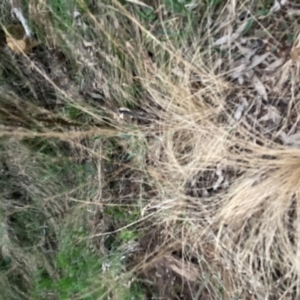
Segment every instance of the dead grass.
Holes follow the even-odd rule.
[[[31,1],[28,7],[30,23],[41,44],[28,55],[17,55],[5,46],[1,53],[1,161],[3,165],[1,205],[1,259],[4,270],[0,279],[0,285],[8,286],[6,299],[46,298],[54,299],[171,299],[296,299],[300,296],[299,283],[299,169],[299,61],[297,19],[294,15],[300,9],[292,2],[276,1],[271,5],[262,1],[211,1],[211,5],[197,3],[191,11],[180,2],[121,3],[117,1],[96,3],[77,2],[77,17],[55,2]],[[84,262],[67,269],[74,257]],[[77,258],[76,247],[84,252],[83,258]]]

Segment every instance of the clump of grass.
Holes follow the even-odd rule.
[[[213,67],[214,61],[204,61],[204,57],[210,54],[208,48],[201,53],[194,51],[190,61],[197,62],[198,71],[189,65],[189,61],[185,60],[180,70],[178,79],[168,76],[165,69],[156,69],[151,82],[153,86],[164,86],[164,97],[157,97],[157,89],[149,89],[158,105],[166,109],[165,118],[159,125],[160,141],[154,149],[153,159],[159,171],[153,171],[153,176],[164,180],[154,205],[162,212],[163,227],[171,228],[172,232],[182,244],[184,251],[183,257],[190,257],[194,260],[206,260],[212,272],[226,272],[220,279],[224,297],[246,297],[248,287],[258,298],[271,297],[293,298],[297,295],[295,279],[299,273],[293,265],[296,259],[296,243],[297,229],[292,225],[296,220],[298,184],[298,149],[291,148],[265,135],[263,128],[250,125],[256,117],[250,114],[238,124],[234,121],[234,133],[230,128],[230,120],[233,116],[231,112],[226,111],[226,104],[234,98],[231,94],[231,89],[238,89],[241,94],[249,92],[249,87],[238,87],[224,76],[215,74],[210,71]],[[218,178],[210,179],[206,171],[211,170],[216,175],[218,169],[223,170],[226,186],[213,187]],[[222,266],[219,271],[213,270],[213,264],[206,256],[206,243],[214,247],[213,256]],[[186,195],[186,187],[190,183],[194,190],[200,189],[197,196]],[[194,94],[191,81],[198,78],[200,87]],[[219,298],[220,290],[210,290],[210,299]],[[220,116],[225,112],[227,121],[221,121]],[[233,281],[227,281],[228,271]],[[145,81],[145,87],[150,87],[149,83]],[[182,232],[178,232],[178,227],[182,228]],[[207,187],[202,183],[208,181]],[[257,99],[254,94],[251,99]],[[189,223],[188,228],[183,223]],[[194,43],[193,51],[197,47]]]

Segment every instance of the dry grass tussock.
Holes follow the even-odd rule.
[[[224,41],[210,35],[203,43],[203,34],[199,41],[206,45],[198,52],[199,40],[193,41],[184,56],[188,62],[180,61],[175,55],[169,70],[158,68],[146,79],[144,84],[159,110],[155,113],[162,118],[157,124],[157,140],[149,151],[153,165],[149,171],[158,184],[158,196],[151,201],[150,209],[157,209],[158,222],[174,240],[179,241],[183,266],[181,272],[193,272],[184,264],[188,261],[197,261],[200,279],[208,273],[220,275],[219,283],[224,289],[227,299],[233,299],[234,295],[256,299],[294,299],[299,297],[299,174],[298,124],[299,116],[298,102],[299,66],[298,56],[295,61],[289,56],[282,57],[278,54],[268,53],[267,47],[261,52],[239,45],[250,41],[245,38],[236,37],[233,41]],[[221,59],[212,53],[211,47],[219,42],[231,52]],[[208,298],[218,299],[217,287],[207,284]],[[234,15],[228,16],[227,27],[223,32],[235,31]],[[243,50],[242,66],[234,62],[234,54]],[[211,256],[207,254],[207,247],[213,248]],[[156,95],[162,88],[164,96]],[[290,49],[298,45],[296,40]],[[191,61],[197,70],[189,66]],[[280,108],[278,101],[284,102]],[[231,80],[233,75],[238,82]],[[250,52],[251,60],[246,57]]]
[[[299,37],[294,16],[300,9],[290,1],[276,1],[268,8],[253,1],[229,1],[213,6],[198,4],[182,11],[152,2],[154,23],[145,17],[144,8],[138,1],[121,5],[118,1],[94,6],[93,14],[84,3],[78,2],[76,6],[86,9],[72,24],[75,28],[68,37],[57,23],[55,30],[45,29],[43,43],[48,47],[62,43],[67,50],[62,59],[54,50],[48,58],[49,48],[46,53],[22,56],[11,66],[14,55],[8,51],[4,52],[3,72],[13,73],[21,88],[1,96],[2,105],[0,109],[2,125],[0,135],[4,142],[3,150],[20,182],[27,182],[22,188],[38,201],[46,201],[43,215],[57,215],[70,211],[76,215],[76,222],[81,224],[74,202],[87,209],[84,219],[88,224],[88,235],[104,257],[109,251],[105,237],[133,227],[140,233],[135,249],[126,266],[126,271],[141,280],[147,291],[165,299],[297,299],[300,295],[299,277],[300,273],[299,249],[300,245],[299,195],[300,165],[299,138],[299,85],[300,59],[298,55]],[[77,162],[92,162],[96,167],[96,174],[91,175],[83,186],[89,186],[88,190],[82,189],[77,181],[66,191],[57,191],[55,180],[48,186],[41,185],[35,162],[29,163],[30,153],[25,161],[22,140],[48,139],[53,148],[61,148]],[[134,208],[139,213],[137,218],[116,223],[113,215],[106,216],[106,209],[114,206]],[[109,290],[98,294],[103,298],[112,293],[113,299],[119,299],[120,289],[113,293],[116,284],[125,278],[111,274],[100,278],[107,278]],[[48,226],[53,228],[55,237],[62,234],[56,218]],[[22,265],[24,279],[29,278],[36,271]],[[51,20],[35,18],[35,22],[43,28]],[[172,39],[170,30],[181,34]],[[49,264],[48,273],[55,272]],[[94,93],[101,90],[101,95]]]

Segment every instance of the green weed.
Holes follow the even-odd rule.
[[[79,237],[86,236],[86,232],[78,230],[74,232],[68,232],[66,236],[60,236],[59,241],[60,239],[59,249],[55,257],[53,262],[55,266],[56,274],[55,276],[51,276],[46,269],[40,269],[36,276],[35,283],[32,294],[41,300],[49,294],[55,294],[58,299],[69,299],[77,297],[81,299],[90,299],[91,295],[82,297],[79,295],[83,295],[88,292],[89,288],[92,286],[92,282],[99,276],[99,272],[101,269],[101,260],[91,251],[87,248],[85,244],[76,242]]]
[[[126,290],[114,282],[122,273],[125,266],[125,262],[122,258],[122,253],[115,252],[107,256],[100,256],[85,242],[76,242],[77,238],[86,237],[87,231],[75,232],[68,231],[67,236],[61,237],[61,247],[54,259],[56,276],[52,276],[44,269],[40,269],[36,277],[34,289],[32,293],[38,299],[43,299],[48,295],[55,294],[58,299],[107,299],[109,294],[122,295],[122,299],[143,299],[143,292],[139,287],[138,283],[130,284]],[[131,280],[124,278],[125,282]],[[111,282],[107,279],[111,278]]]
[[[71,0],[57,0],[53,1],[48,1],[49,9],[51,10],[53,17],[53,23],[58,29],[62,30],[66,30],[69,32],[71,27],[73,23],[73,13],[75,6],[75,1]]]
[[[272,6],[274,2],[273,0],[259,0],[257,5],[259,9],[260,8],[264,10],[267,9],[270,9]]]
[[[29,293],[33,299],[108,299],[109,294],[124,295],[124,299],[143,299],[143,293],[132,277],[124,277],[120,283],[117,279],[124,273],[126,262],[123,257],[124,253],[118,249],[124,244],[137,239],[138,235],[134,229],[123,230],[116,235],[110,234],[105,244],[110,251],[106,254],[100,253],[90,239],[87,223],[89,214],[85,207],[81,208],[69,202],[69,208],[63,208],[64,198],[57,198],[53,206],[44,205],[43,194],[54,187],[56,193],[66,194],[84,184],[96,174],[92,163],[81,164],[72,162],[62,154],[61,148],[52,147],[49,141],[40,140],[33,143],[23,143],[28,150],[35,156],[33,165],[28,166],[23,162],[25,173],[40,171],[36,179],[40,180],[34,183],[35,189],[34,193],[28,193],[16,185],[13,194],[7,195],[24,208],[15,212],[6,220],[3,209],[2,222],[6,223],[13,235],[9,234],[9,244],[13,244],[23,251],[24,259],[28,259],[29,252],[36,258],[31,271],[28,275],[32,282],[25,281],[25,273],[21,273],[19,279],[12,279],[9,272],[20,259],[12,248],[8,254],[3,253],[0,257],[0,271],[5,278],[10,281],[11,286],[16,286],[20,291],[8,299],[16,299],[23,293]],[[132,222],[138,218],[138,212],[130,212],[114,206],[105,210],[105,215],[111,224],[112,228],[118,228]],[[2,176],[1,184],[6,185],[6,191],[12,191],[12,183],[14,179],[10,176]],[[3,246],[3,242],[6,235],[5,224],[0,237]],[[83,197],[85,193],[81,191],[77,195]],[[124,283],[128,284],[128,289],[123,287]],[[88,193],[94,193],[91,189]]]

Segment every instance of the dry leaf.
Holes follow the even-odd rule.
[[[280,2],[276,0],[275,0],[273,5],[270,10],[272,12],[276,12],[280,10],[281,8]]]
[[[242,75],[238,77],[238,83],[241,85],[245,84],[244,83],[244,77]]]
[[[282,57],[280,58],[278,58],[265,69],[267,71],[273,71],[277,68],[281,66],[285,61],[286,60]]]
[[[216,174],[218,177],[217,181],[216,182],[213,187],[213,190],[217,190],[224,180],[224,175],[223,177],[222,171],[223,170],[220,169],[216,170]]]
[[[138,0],[128,0],[126,1],[137,5],[138,5],[149,8],[153,8],[152,7],[143,2],[142,2]]]
[[[288,3],[288,1],[286,0],[275,0],[273,5],[270,10],[270,12],[275,12],[280,11],[282,7]]]
[[[300,47],[296,47],[298,48],[293,48],[291,51],[290,56],[291,54],[291,58],[294,62],[295,61],[298,59],[300,52]]]
[[[7,37],[6,40],[8,47],[12,50],[17,53],[26,53],[26,44],[25,40],[22,39],[20,40],[15,39],[11,37]]]
[[[300,16],[300,10],[298,9],[294,9],[292,8],[287,10],[287,15],[291,17],[298,16]]]
[[[221,66],[223,62],[222,58],[218,58],[215,62],[213,66],[212,70],[213,74],[220,66],[221,68]]]
[[[217,40],[215,41],[213,45],[215,46],[219,46],[224,44],[228,42],[230,38],[230,36],[228,35],[224,35],[226,36],[223,36]]]
[[[32,49],[38,45],[38,43],[30,38],[18,39],[14,39],[13,37],[9,36],[5,38],[7,39],[6,40],[7,44],[10,49],[19,54],[28,54],[32,52]]]
[[[175,257],[171,255],[167,255],[163,257],[164,264],[168,265],[166,266],[176,273],[187,280],[193,282],[197,280],[199,276],[199,271],[197,267],[193,264],[184,262]]]
[[[245,57],[244,56],[245,62],[247,62],[248,63],[251,57],[257,52],[258,48],[250,49],[252,48],[243,47],[239,42],[235,42],[235,44],[238,48],[240,53],[244,55]]]
[[[231,73],[231,77],[235,79],[239,78],[243,73],[244,75],[244,72],[246,68],[246,64],[241,62],[242,61],[236,62],[240,64],[236,67],[234,67],[234,70],[232,74]]]
[[[11,25],[6,28],[7,33],[6,36],[6,42],[7,44],[10,49],[17,53],[22,53],[27,54],[31,53],[33,48],[39,44],[30,37],[26,35],[26,32],[22,25]]]
[[[256,55],[250,60],[252,60],[250,65],[248,66],[247,66],[246,70],[248,71],[252,69],[263,62],[270,54],[270,52],[268,52],[261,55]]]
[[[175,75],[181,78],[185,78],[186,77],[186,73],[181,68],[177,67],[174,68],[170,71]]]
[[[93,47],[95,44],[95,42],[89,42],[83,39],[82,42],[84,47],[87,48]]]
[[[282,118],[277,108],[273,107],[268,107],[267,110],[268,110],[266,114],[258,120],[261,121],[265,121],[272,120],[273,124],[274,123],[278,125]]]
[[[236,110],[234,115],[234,119],[238,121],[239,120],[241,119],[243,111],[244,111],[244,105],[242,104],[238,106]]]
[[[252,82],[255,88],[258,93],[264,100],[268,100],[268,97],[266,89],[264,85],[256,75],[254,75],[252,79]]]
[[[233,79],[238,79],[239,83],[242,84],[243,80],[242,75],[250,71],[258,65],[265,61],[268,56],[270,55],[270,51],[262,55],[254,55],[257,50],[257,49],[252,50],[241,46],[238,42],[236,44],[241,52],[245,55],[244,58],[241,59],[233,63],[236,67],[231,75]],[[251,57],[251,62],[250,60]]]
[[[73,17],[76,18],[81,16],[80,12],[76,9],[75,10],[73,14]]]
[[[229,32],[228,34],[223,36],[216,40],[213,44],[215,46],[221,46],[229,47],[231,43],[235,41],[238,38],[245,28],[247,24],[247,22],[245,22],[241,24],[233,34],[231,34],[232,30],[232,29],[231,25],[228,30]],[[227,44],[226,46],[223,44]]]
[[[274,89],[273,87],[275,93],[281,93],[282,90],[285,83],[289,80],[290,76],[291,69],[293,64],[292,60],[287,60],[284,65],[280,67],[280,72],[278,72],[278,77],[279,77],[277,82],[275,86],[274,84]]]
[[[281,140],[282,140],[285,145],[298,146],[300,146],[300,132],[293,134],[288,136],[285,132],[281,132],[280,135]]]

